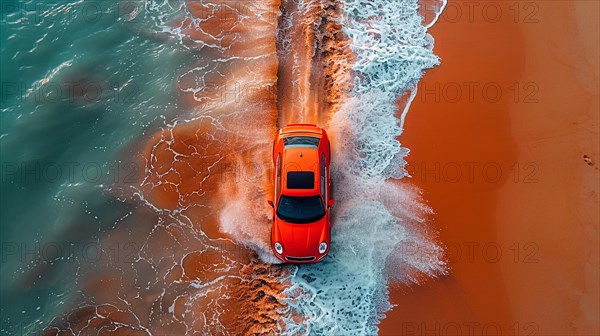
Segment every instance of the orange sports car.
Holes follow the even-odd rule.
[[[330,246],[330,208],[334,203],[330,193],[331,185],[329,171],[331,154],[329,140],[326,131],[312,124],[290,124],[277,132],[274,142],[273,152],[274,172],[274,199],[267,202],[273,207],[273,217],[271,239],[271,245],[276,257],[285,262],[292,263],[315,263],[321,260],[328,254]]]

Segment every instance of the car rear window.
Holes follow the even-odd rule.
[[[307,136],[292,136],[283,138],[285,148],[317,148],[320,140],[319,138]]]
[[[314,172],[306,171],[291,171],[293,172],[288,172],[287,177],[287,189],[314,189]]]

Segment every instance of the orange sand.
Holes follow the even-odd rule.
[[[401,142],[411,150],[409,170],[413,176],[412,182],[423,189],[424,197],[436,212],[431,220],[440,232],[440,241],[446,246],[451,275],[412,288],[394,287],[390,298],[397,305],[380,325],[382,335],[514,335],[599,335],[598,188],[599,173],[598,102],[598,41],[599,3],[595,1],[476,2],[471,17],[468,9],[475,3],[450,1],[446,14],[430,31],[436,40],[435,52],[442,58],[442,65],[426,74],[407,118]],[[495,8],[501,8],[502,14],[497,18]],[[497,97],[497,87],[503,94]]]

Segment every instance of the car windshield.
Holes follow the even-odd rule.
[[[302,224],[316,221],[324,217],[325,213],[325,210],[320,196],[297,197],[282,195],[280,198],[276,213],[279,218],[287,222]]]

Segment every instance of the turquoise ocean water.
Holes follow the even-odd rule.
[[[97,241],[124,216],[133,210],[108,192],[106,187],[116,183],[130,183],[138,176],[140,167],[127,157],[136,141],[170,120],[183,111],[174,82],[180,71],[194,56],[189,51],[160,31],[168,16],[175,17],[181,8],[167,3],[154,11],[139,1],[120,2],[106,1],[2,1],[2,18],[0,26],[2,101],[0,116],[0,144],[2,168],[0,233],[2,242],[1,283],[1,297],[2,335],[26,334],[39,329],[70,304],[77,278],[76,273],[81,263],[94,262],[97,257]]]

